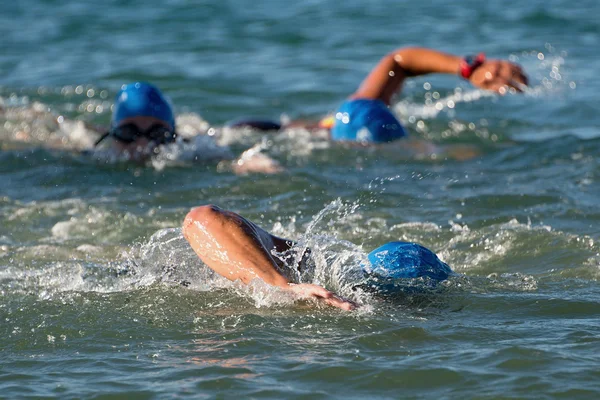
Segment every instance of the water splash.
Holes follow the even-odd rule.
[[[82,121],[69,120],[63,116],[54,114],[47,105],[37,101],[30,104],[28,101],[23,101],[23,105],[13,106],[14,102],[9,102],[10,106],[5,108],[0,107],[0,133],[0,141],[16,144],[20,143],[54,149],[73,150],[83,150],[92,147],[99,134]]]

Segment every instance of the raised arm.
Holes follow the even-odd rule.
[[[459,75],[464,58],[430,49],[409,47],[400,49],[386,55],[373,69],[361,84],[358,89],[350,98],[380,99],[389,106],[392,96],[401,89],[404,81],[407,77],[416,76],[432,73],[442,73]],[[483,89],[492,90],[504,94],[507,87],[512,87],[521,92],[522,85],[527,85],[527,79],[520,66],[504,60],[486,60],[481,65],[474,69],[469,79],[472,84]]]
[[[281,252],[290,248],[293,242],[272,235],[256,225],[235,213],[210,205],[193,208],[187,215],[183,224],[183,233],[193,249],[205,264],[219,274],[233,281],[239,280],[246,284],[250,283],[254,279],[261,279],[268,284],[290,291],[302,298],[315,298],[323,301],[330,305],[347,310],[355,308],[354,304],[317,285],[307,284],[294,284],[289,282],[280,271],[278,262],[271,254],[272,249]]]

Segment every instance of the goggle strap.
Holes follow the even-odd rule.
[[[94,144],[94,147],[98,146],[100,143],[110,135],[110,131],[106,131]]]

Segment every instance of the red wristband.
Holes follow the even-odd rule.
[[[470,56],[465,57],[461,62],[459,68],[459,75],[466,79],[470,78],[474,71],[484,63],[486,58],[484,53],[479,53],[476,57]]]

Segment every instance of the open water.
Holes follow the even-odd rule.
[[[460,398],[597,399],[600,394],[600,118],[599,93],[600,4],[596,0],[460,1],[312,0],[303,2],[222,0],[119,1],[21,0],[0,2],[0,388],[1,398]],[[524,95],[491,96],[454,77],[429,76],[411,80],[393,108],[413,136],[413,143],[370,148],[335,145],[298,129],[268,134],[223,129],[225,123],[238,117],[317,118],[335,109],[384,53],[405,45],[421,45],[464,55],[485,51],[489,57],[509,58],[525,67],[532,85]],[[234,210],[269,230],[310,246],[316,260],[315,281],[364,305],[352,313],[294,300],[258,283],[246,288],[211,275],[184,242],[179,226],[190,207],[210,203]],[[82,154],[98,136],[91,127],[108,125],[113,98],[122,83],[145,79],[161,87],[177,107],[180,131],[194,140],[142,165]],[[434,250],[461,275],[434,289],[421,286],[384,299],[351,289],[361,282],[356,272],[368,251],[390,240],[415,240]],[[282,164],[284,173],[235,175],[223,155],[237,156],[248,148]]]

